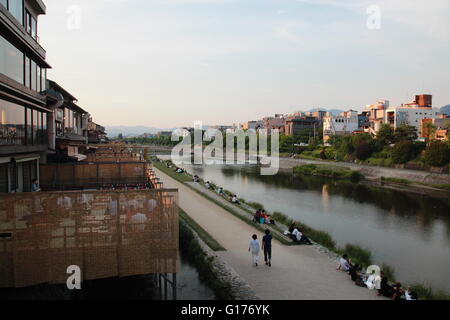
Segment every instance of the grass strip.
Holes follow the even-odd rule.
[[[226,251],[226,249],[222,246],[204,229],[196,222],[184,211],[180,208],[179,209],[179,215],[182,220],[193,229],[204,242],[214,251]]]

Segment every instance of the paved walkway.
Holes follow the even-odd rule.
[[[255,291],[260,299],[277,300],[330,299],[328,300],[343,299],[355,300],[360,299],[369,300],[380,299],[375,292],[354,285],[347,274],[335,270],[336,264],[326,255],[309,246],[285,246],[274,240],[273,246],[273,264],[271,268],[265,266],[262,255],[260,259],[260,264],[258,268],[252,266],[251,258],[248,248],[251,235],[256,233],[261,240],[262,234],[221,207],[203,197],[185,185],[171,178],[155,168],[156,173],[167,188],[177,188],[179,192],[179,204],[182,209],[228,250],[224,252],[217,252]]]

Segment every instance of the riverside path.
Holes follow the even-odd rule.
[[[311,299],[318,300],[370,300],[381,299],[376,293],[365,288],[357,287],[344,272],[336,271],[336,262],[326,255],[309,246],[285,246],[274,239],[272,246],[273,254],[271,267],[264,266],[262,253],[260,257],[260,266],[256,268],[252,265],[251,258],[248,248],[251,235],[256,233],[261,241],[263,234],[213,202],[207,199],[182,183],[177,181],[155,168],[156,173],[166,187],[179,189],[179,206],[193,219],[213,236],[227,251],[215,253],[226,261],[252,288],[260,299],[269,300],[306,300]]]

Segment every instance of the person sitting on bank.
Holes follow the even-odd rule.
[[[377,285],[377,278],[379,278],[379,277],[375,272],[375,270],[373,270],[371,274],[370,274],[365,282],[365,284],[369,290],[373,290],[376,289]]]
[[[418,300],[418,296],[417,293],[412,290],[412,288],[408,288],[405,292],[405,299],[408,301],[413,301]]]
[[[31,191],[34,192],[40,192],[41,190],[41,188],[40,187],[37,179],[33,179],[32,182]]]
[[[261,209],[258,209],[255,214],[254,217],[253,222],[258,223],[260,223]]]
[[[220,196],[224,196],[225,195],[224,191],[222,187],[220,187],[217,192]]]
[[[363,277],[362,273],[361,272],[362,269],[360,265],[359,264],[355,264],[357,265],[352,266],[349,271],[349,275],[350,275],[352,281],[354,282],[358,279],[362,279]]]
[[[266,210],[263,210],[260,215],[260,224],[265,224],[266,222],[267,215],[265,211]]]
[[[198,175],[194,175],[193,180],[193,181],[197,183],[200,182],[200,179]]]
[[[269,214],[267,214],[266,220],[266,224],[273,225],[275,225],[275,222]]]
[[[352,266],[352,265],[349,260],[347,255],[345,254],[340,258],[339,263],[339,264],[336,270],[342,270],[346,272],[349,272]]]
[[[397,282],[393,287],[393,291],[392,300],[397,301],[401,300],[405,300],[402,296],[404,293],[402,286],[400,282]]]
[[[207,189],[211,189],[211,185],[209,181],[208,180],[205,184],[205,186]]]
[[[312,242],[301,232],[299,228],[295,228],[293,233],[295,234],[296,240],[298,242],[302,244],[312,245]]]
[[[388,283],[388,279],[386,275],[385,275],[383,271],[381,271],[380,277],[381,275],[380,287],[378,290],[378,296],[383,296],[389,298],[391,298],[393,294],[393,288]]]
[[[239,206],[240,202],[238,198],[237,195],[233,195],[232,200],[231,198],[232,203],[238,204]]]

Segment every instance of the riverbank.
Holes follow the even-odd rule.
[[[352,256],[354,261],[370,261],[371,263],[370,256],[370,251],[364,249],[359,246],[352,245],[348,246],[345,245],[341,238],[340,244],[338,250],[332,250],[334,254],[335,252],[340,253],[344,252],[349,253],[347,252],[352,252],[351,256]],[[323,192],[327,192],[323,195],[327,197],[323,199],[328,202],[328,191],[326,190],[330,189],[329,192],[333,192],[331,188],[335,189],[340,190],[345,193],[347,193],[348,192],[344,189],[349,189],[347,185],[355,185],[350,182],[348,182],[342,181],[343,185],[342,187],[337,186],[335,187],[334,188],[334,184],[340,185],[341,182],[335,181],[337,182],[331,182],[331,186],[329,183],[328,188],[323,187],[325,188],[320,187],[321,191]],[[206,168],[202,169],[199,168],[199,169],[192,172],[197,172],[200,176],[200,172],[204,172],[206,174],[202,175],[205,179],[207,179],[211,181],[211,183],[217,182],[221,182],[220,181],[216,181],[214,177],[219,177],[215,174],[211,174],[216,170],[206,170]],[[196,183],[197,189],[203,189],[204,193],[209,195],[207,197],[215,196],[217,197],[219,196],[215,193],[210,191],[203,187],[203,186],[204,185]],[[317,235],[317,233],[311,233],[308,226],[304,225],[302,225],[306,234],[309,236],[314,240],[316,239]],[[231,178],[231,168],[227,169],[224,169],[228,167],[226,165],[224,168],[218,171],[218,172],[222,172],[226,177]],[[406,282],[411,283],[417,282],[424,283],[428,283],[426,279],[426,278],[421,277],[421,279],[419,280],[414,280],[414,278],[411,279],[411,277],[407,277],[409,281]],[[379,193],[383,194],[380,199],[385,199],[391,195],[389,192],[383,191],[380,189]],[[238,177],[242,177],[243,179],[241,183],[245,181],[245,185],[249,184],[248,177],[240,175],[243,173],[236,175],[236,179]],[[248,202],[246,201],[247,204],[255,207],[263,207],[262,205],[255,203]],[[231,188],[230,194],[235,192],[238,195],[242,193],[239,188],[237,190],[233,190],[233,188]],[[447,295],[445,294],[437,293],[436,292],[435,297],[441,297],[443,296],[447,297]],[[258,175],[258,180],[273,180],[268,177],[268,178],[259,177]],[[376,262],[380,260],[376,257],[380,257],[380,255],[378,251],[377,252],[377,253],[374,260]],[[424,289],[429,287],[429,285],[420,285],[415,287],[417,287],[417,288],[421,287]],[[220,183],[216,185],[218,186],[227,187],[231,186],[228,184],[220,184]],[[175,174],[175,177],[179,177],[183,178],[184,174]],[[400,202],[402,201],[402,197],[395,196],[395,198],[399,200]],[[393,258],[389,259],[382,259],[382,261],[386,261],[389,263],[392,259]],[[387,269],[391,270],[394,268],[387,268],[387,266],[383,266],[383,269],[387,270]],[[361,191],[366,188],[361,187],[355,187],[357,188]],[[270,194],[267,194],[267,199],[268,201],[271,197],[272,198]],[[186,180],[190,180],[192,178],[187,175],[186,176]],[[368,197],[373,200],[373,198],[371,198],[370,193],[368,193],[366,198]],[[250,209],[249,214],[251,218],[251,213],[255,211]],[[327,235],[326,231],[320,233],[320,235],[324,234]],[[349,234],[350,237],[345,237],[348,239],[352,239],[351,234]],[[405,274],[402,269],[400,275]],[[325,246],[327,247],[331,246],[325,243]],[[194,184],[191,182],[187,182],[187,184]],[[250,199],[255,199],[255,197],[250,197]],[[332,242],[327,242],[330,243],[332,247],[333,246]],[[262,202],[267,203],[261,200],[258,201]],[[319,235],[318,239],[322,238]],[[429,291],[428,289],[426,290],[421,290],[424,291]],[[279,216],[277,216],[277,221],[279,218]],[[373,194],[372,197],[377,195]],[[313,231],[318,231],[320,232],[319,230],[315,230]],[[369,256],[369,259],[367,259],[367,256]],[[359,243],[358,241],[354,243]],[[252,185],[251,183],[248,185]],[[375,193],[375,189],[373,192]],[[246,199],[242,199],[240,200],[244,200]],[[244,206],[240,206],[238,207],[242,207]],[[206,173],[209,172],[209,174]],[[283,209],[280,210],[283,211]],[[367,265],[366,262],[365,265]]]
[[[404,169],[400,169],[371,166],[349,163],[307,159],[280,158],[280,168],[284,171],[293,172],[295,167],[306,165],[331,166],[359,172],[364,178],[362,182],[373,186],[384,187],[401,191],[417,193],[430,195],[436,197],[450,197],[450,175],[433,173],[423,171]]]
[[[252,266],[250,254],[247,252],[250,236],[256,232],[261,238],[262,232],[247,224],[224,209],[193,190],[181,182],[177,181],[157,169],[158,176],[163,180],[165,186],[179,188],[180,207],[203,228],[209,232],[228,251],[216,252],[218,256],[222,257],[250,286],[259,298],[280,300],[299,299],[336,299],[367,300],[380,299],[375,293],[363,288],[356,287],[350,280],[347,274],[335,270],[337,262],[325,254],[310,246],[286,246],[275,240],[273,246],[274,256],[272,269],[264,266],[256,268]]]

